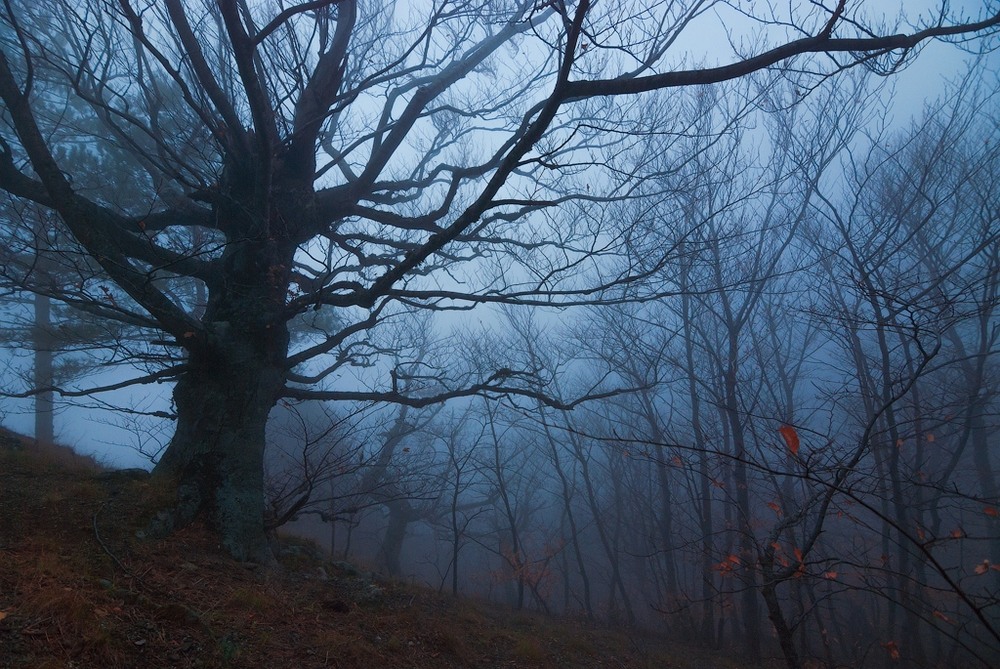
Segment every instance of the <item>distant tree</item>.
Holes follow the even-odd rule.
[[[67,253],[72,247],[69,234],[56,212],[33,202],[15,199],[6,194],[0,216],[5,223],[7,242],[0,250],[0,283],[14,299],[7,301],[7,314],[1,329],[5,346],[32,351],[30,391],[17,394],[33,396],[36,441],[52,443],[55,437],[55,387],[63,387],[85,373],[96,371],[115,358],[140,362],[143,357],[129,337],[136,331],[124,323],[104,318],[88,309],[89,298],[80,299],[76,289],[95,273],[96,265],[83,254]],[[125,185],[132,183],[137,165],[122,160],[128,156],[96,154],[74,144],[82,126],[93,128],[94,121],[87,122],[78,115],[64,131],[64,145],[60,146],[59,162],[73,173],[91,176],[99,172],[107,179]],[[134,188],[125,187],[125,192],[136,192]]]
[[[594,243],[622,239],[609,225],[581,216],[565,227],[547,227],[543,213],[554,206],[587,206],[628,194],[644,174],[632,150],[646,132],[684,132],[682,120],[667,128],[643,124],[639,93],[720,82],[767,70],[795,69],[812,85],[854,64],[890,71],[926,39],[989,36],[1000,24],[1000,11],[990,2],[971,20],[960,19],[943,2],[932,23],[907,30],[864,5],[759,3],[738,12],[727,3],[438,2],[416,6],[332,0],[293,4],[228,0],[211,3],[50,0],[23,2],[4,2],[0,80],[0,189],[58,212],[73,241],[60,252],[86,254],[97,270],[76,291],[92,312],[145,328],[161,362],[133,382],[172,381],[176,431],[156,469],[177,478],[184,503],[176,508],[177,523],[208,509],[225,549],[241,560],[270,560],[264,529],[263,457],[267,416],[278,399],[356,399],[425,405],[458,396],[523,393],[563,407],[524,378],[497,373],[470,385],[443,376],[436,392],[415,397],[402,394],[385,369],[380,383],[361,391],[321,384],[354,364],[375,364],[382,352],[366,341],[366,332],[402,311],[501,302],[532,304],[629,299],[639,276],[581,277],[581,267],[600,269],[604,255],[628,255],[627,247]],[[142,167],[131,186],[73,172],[58,158],[67,99],[78,101],[102,126],[86,133],[85,148],[120,152]],[[721,15],[745,22],[747,47],[719,67],[681,67],[673,46],[715,4]],[[291,347],[289,321],[312,309],[337,309],[339,327]],[[203,309],[178,287],[195,283],[206,297]],[[115,197],[134,187],[130,203]]]
[[[460,558],[464,548],[473,541],[482,541],[476,527],[478,519],[488,513],[497,500],[497,495],[490,495],[487,489],[488,482],[474,458],[477,448],[485,433],[485,425],[474,426],[472,407],[466,407],[460,414],[452,413],[434,425],[430,431],[443,449],[444,463],[439,476],[440,495],[436,501],[434,514],[428,519],[436,529],[436,534],[448,546],[443,555],[445,565],[441,568],[440,559],[434,563],[440,576],[438,588],[441,592],[450,579],[451,595],[458,596],[463,579]]]
[[[922,121],[902,131],[874,133],[847,171],[847,197],[825,196],[817,209],[824,221],[814,231],[828,276],[821,319],[832,328],[849,381],[833,396],[853,425],[864,425],[864,466],[871,474],[862,494],[857,483],[851,492],[878,518],[878,552],[866,567],[884,579],[873,595],[886,600],[886,619],[878,621],[897,655],[912,662],[942,655],[941,639],[949,636],[986,665],[992,656],[979,650],[1000,648],[996,571],[984,568],[980,579],[964,580],[961,575],[983,563],[962,556],[971,544],[982,554],[993,555],[1000,547],[993,501],[997,499],[996,462],[984,449],[989,423],[996,424],[995,375],[1000,334],[995,315],[998,304],[998,197],[993,184],[1000,166],[995,85],[977,85],[996,78],[973,69],[950,99],[928,107]],[[946,619],[950,621],[929,637],[925,627]],[[929,596],[934,588],[949,595]]]

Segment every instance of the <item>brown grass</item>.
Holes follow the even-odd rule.
[[[739,664],[679,646],[531,614],[516,614],[399,583],[378,583],[383,594],[373,601],[364,594],[368,584],[325,564],[329,579],[318,578],[320,563],[300,551],[280,568],[264,570],[241,566],[221,554],[212,534],[196,522],[163,541],[138,541],[134,533],[170,497],[163,485],[143,480],[107,478],[93,460],[70,456],[61,447],[33,448],[34,443],[0,432],[0,669],[83,668],[340,667],[446,668],[451,667],[700,667],[735,667]]]

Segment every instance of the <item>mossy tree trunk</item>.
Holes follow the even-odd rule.
[[[204,511],[216,531],[225,550],[241,561],[271,561],[264,525],[264,466],[265,430],[268,416],[285,387],[289,332],[283,312],[295,246],[268,240],[256,242],[236,240],[226,248],[225,275],[209,286],[209,302],[202,322],[206,327],[202,332],[192,333],[185,370],[172,393],[177,416],[176,431],[154,473],[175,477],[178,485],[178,500],[171,525],[185,524]]]
[[[204,510],[219,535],[222,547],[239,560],[270,561],[270,556],[264,530],[263,460],[267,417],[283,384],[281,370],[265,363],[248,343],[238,348],[245,356],[234,355],[233,346],[217,357],[200,360],[200,356],[192,356],[192,369],[178,382],[173,394],[178,416],[176,432],[154,473],[174,476],[178,484],[178,505],[174,512],[178,525],[189,521]]]

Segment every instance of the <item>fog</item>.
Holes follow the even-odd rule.
[[[118,467],[144,467],[187,484],[233,558],[266,562],[275,534],[307,535],[333,557],[462,597],[639,629],[736,653],[751,664],[775,657],[788,666],[994,666],[1000,662],[1000,454],[997,447],[1000,266],[1000,67],[995,6],[922,4],[838,3],[797,8],[768,3],[625,3],[620,7],[486,2],[464,11],[446,3],[355,7],[353,2],[204,7],[178,1],[143,10],[92,6],[73,14],[56,1],[4,10],[0,157],[3,348],[3,426],[70,445]],[[935,38],[904,49],[897,40],[922,30]]]

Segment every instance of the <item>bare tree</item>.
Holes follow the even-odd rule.
[[[974,567],[949,564],[962,556],[968,533],[979,534],[985,551],[997,550],[988,501],[996,499],[995,464],[981,460],[975,445],[978,431],[988,423],[991,395],[983,376],[997,352],[995,256],[997,245],[995,194],[983,185],[994,178],[998,157],[994,143],[996,98],[971,83],[984,73],[972,71],[952,98],[929,108],[923,122],[901,133],[877,132],[859,150],[865,159],[853,161],[847,198],[824,197],[820,209],[827,234],[819,239],[829,277],[825,308],[852,379],[835,398],[852,420],[867,426],[864,466],[871,472],[864,485],[851,488],[879,519],[879,554],[867,568],[882,579],[874,594],[887,600],[886,630],[893,653],[914,662],[943,654],[942,638],[953,637],[952,651],[961,646],[986,665],[991,660],[977,649],[996,647],[1000,639],[987,583],[992,577],[964,582],[961,573]],[[968,621],[959,634],[948,623],[928,637],[926,627],[944,619]]]
[[[474,459],[477,444],[482,440],[486,429],[485,422],[479,429],[470,434],[468,429],[472,412],[468,407],[459,417],[452,416],[447,428],[439,435],[445,446],[447,465],[442,475],[443,483],[442,505],[439,511],[437,524],[446,529],[447,543],[449,547],[446,567],[442,570],[439,590],[443,589],[450,574],[452,596],[458,596],[460,585],[460,554],[468,542],[473,539],[473,528],[478,518],[484,515],[496,501],[496,496],[487,495],[483,490],[486,477],[482,476]]]

